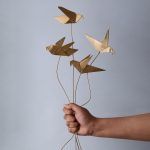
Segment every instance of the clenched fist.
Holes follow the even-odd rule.
[[[65,121],[66,119],[66,124],[68,127],[69,132],[73,133],[77,133],[79,135],[92,135],[93,133],[93,128],[94,122],[96,119],[95,117],[90,114],[88,110],[84,108],[73,103],[71,103],[66,105],[65,105],[63,110],[65,115],[64,116]]]

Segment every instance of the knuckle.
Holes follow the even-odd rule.
[[[69,112],[68,114],[69,110],[65,110],[65,114],[69,115]]]
[[[66,111],[67,110],[64,110],[64,114],[67,114]]]
[[[68,130],[71,134],[72,133],[72,129],[70,128],[68,128]]]
[[[66,115],[66,120],[71,122],[75,120],[75,119],[76,118],[71,115]]]
[[[64,113],[69,115],[73,115],[73,114],[72,110],[68,109],[66,109],[65,108]]]
[[[76,133],[77,132],[77,128],[73,128],[73,131],[71,132]]]
[[[65,114],[64,117],[65,121],[66,120],[68,119],[68,115]]]
[[[69,128],[73,128],[74,127],[72,123],[69,123]]]
[[[68,115],[66,115],[66,121],[71,121],[71,117]]]
[[[70,110],[67,111],[68,114],[72,114],[72,111]]]
[[[70,124],[69,122],[69,127],[72,128],[78,127],[77,126],[77,122],[71,122]]]
[[[70,133],[74,133],[74,129],[70,128],[68,129]]]
[[[69,122],[66,122],[66,124],[69,128]]]
[[[75,119],[74,117],[71,117],[71,120],[72,122],[76,120]]]

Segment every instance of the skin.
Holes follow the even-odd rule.
[[[146,141],[150,141],[150,113],[131,116],[120,117],[110,118],[99,118],[95,117],[85,108],[72,103],[65,105],[63,109],[65,115],[64,116],[65,121],[68,128],[68,131],[72,133],[77,133],[78,135],[89,136],[103,137],[112,138],[116,138],[134,140]]]

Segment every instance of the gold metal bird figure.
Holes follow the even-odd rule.
[[[63,15],[55,17],[55,19],[59,21],[61,23],[66,24],[73,23],[77,23],[82,17],[83,19],[83,15],[78,14],[74,12],[63,7],[59,7],[61,6],[57,7],[66,15]]]
[[[112,53],[113,55],[114,51],[113,48],[109,46],[109,29],[108,29],[102,41],[99,41],[93,38],[93,37],[86,34],[86,37],[93,47],[98,51],[102,53]]]
[[[106,71],[103,69],[99,68],[89,65],[88,64],[92,56],[90,55],[87,56],[79,62],[74,60],[70,61],[70,65],[73,65],[81,74],[86,73],[97,72],[102,71]]]
[[[71,48],[71,46],[75,43],[73,42],[69,43],[65,45],[63,45],[65,38],[64,36],[63,38],[58,41],[53,45],[47,46],[46,49],[47,50],[52,54],[54,55],[65,56],[69,56],[73,54],[77,51],[79,50]]]

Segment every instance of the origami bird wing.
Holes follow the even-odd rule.
[[[80,62],[73,60],[70,62],[70,65],[73,65],[81,74],[86,73],[97,72],[102,71],[106,71],[103,69],[99,68],[89,65],[85,65],[87,66],[83,69],[81,69]]]
[[[63,24],[67,24],[69,20],[70,19],[66,16],[63,15],[55,17],[56,20]]]
[[[76,49],[70,48],[69,48],[68,49],[64,51],[67,57],[68,56],[72,55],[79,50]]]
[[[83,73],[89,73],[93,72],[106,71],[103,69],[99,68],[89,65],[88,64],[82,72]]]
[[[60,56],[66,56],[66,53],[63,51],[59,49],[57,50],[56,50],[53,52],[51,52],[52,54]]]
[[[63,7],[59,6],[58,8],[66,15],[63,15],[55,17],[55,19],[59,21],[61,23],[66,24],[73,23],[77,23],[83,16],[74,12]]]
[[[62,49],[65,50],[66,50],[71,47],[74,43],[75,42],[70,42],[72,43],[69,43],[63,46]]]
[[[64,37],[58,41],[53,45],[47,46],[46,49],[47,50],[52,54],[54,55],[64,55],[64,53],[62,54],[61,49],[65,39],[65,37]]]
[[[109,43],[109,29],[108,29],[105,35],[103,40],[101,41],[104,46],[104,47],[108,47]]]
[[[73,60],[71,62],[70,60],[70,65],[73,65],[81,74],[82,72],[82,70],[80,66],[80,62]]]
[[[69,56],[73,54],[77,51],[79,51],[77,49],[69,48],[70,47],[62,48],[58,48],[56,47],[55,51],[53,53],[56,55],[65,56]]]
[[[80,61],[80,66],[82,70],[86,67],[90,60],[92,56],[90,55],[87,56],[83,59]]]
[[[83,15],[77,14],[76,15],[76,22],[77,22],[82,18],[84,18]]]
[[[69,56],[73,54],[78,50],[76,49],[70,48],[74,43],[75,42],[70,42],[72,43],[69,43],[61,47],[61,48],[58,52],[60,55],[65,56]]]
[[[58,41],[57,41],[55,45],[62,47],[61,46],[63,45],[65,38],[64,36],[63,38]]]
[[[101,41],[103,46],[103,48],[102,52],[106,53],[104,52],[109,53],[110,53],[114,54],[114,49],[113,48],[109,46],[109,29],[108,29],[103,40]]]
[[[93,38],[93,37],[86,34],[87,35],[85,35],[87,39],[91,44],[97,51],[101,51],[102,47],[102,43],[99,41]]]
[[[72,18],[76,18],[76,13],[63,7],[59,6],[58,8],[69,18],[71,19]]]

